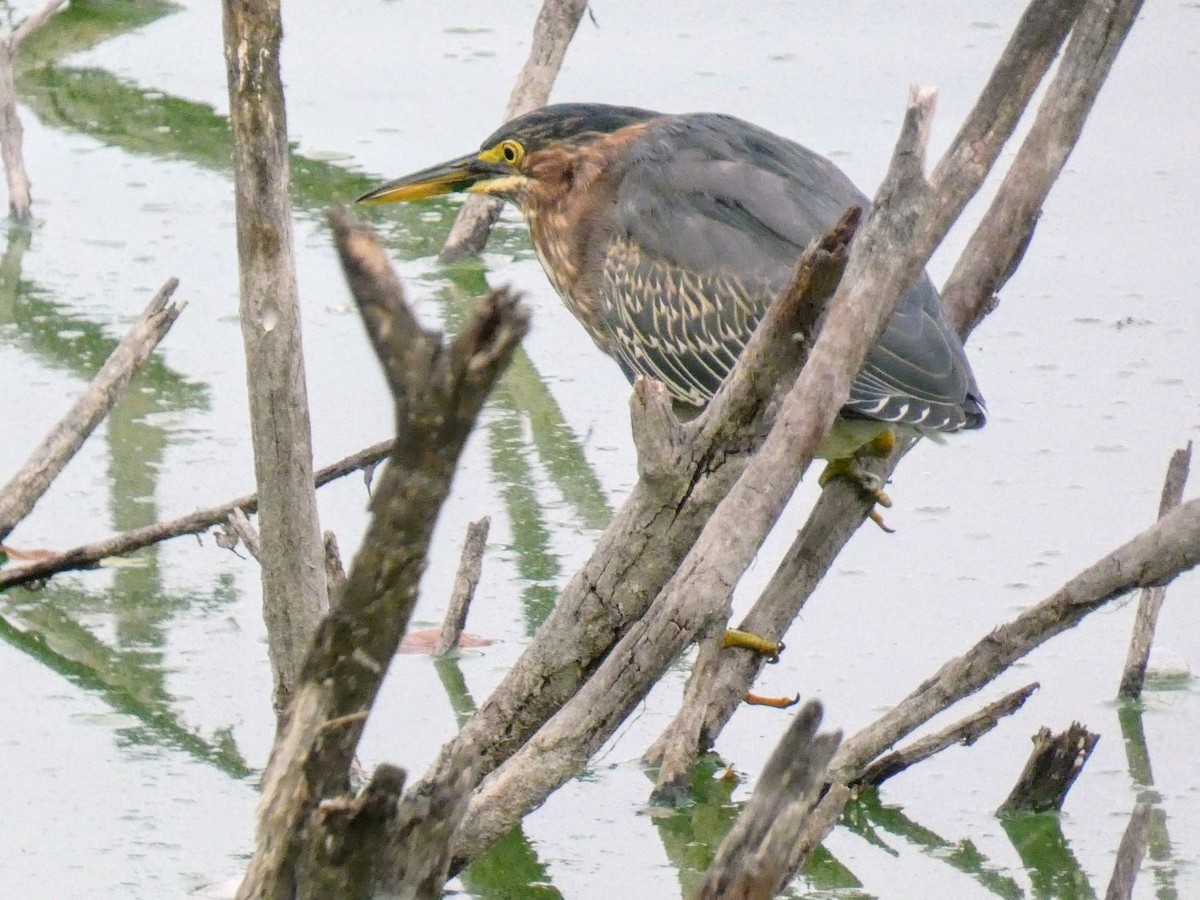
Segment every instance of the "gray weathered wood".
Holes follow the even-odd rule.
[[[313,478],[312,451],[293,246],[286,116],[279,56],[282,26],[279,0],[223,0],[224,47],[232,133],[240,297],[239,313],[245,353],[256,483],[258,488],[264,618],[275,685],[275,706],[280,712],[287,707],[315,626],[328,604]]]
[[[1166,593],[1165,587],[1149,587],[1140,592],[1133,631],[1119,686],[1118,697],[1137,700],[1141,695],[1158,618]],[[1160,500],[1159,517],[1179,505],[1189,473],[1192,445],[1189,441],[1186,447],[1175,451],[1170,461]]]
[[[156,294],[92,380],[88,387],[4,487],[0,491],[0,541],[4,540],[22,519],[29,514],[54,480],[117,401],[138,368],[146,361],[185,307],[185,303],[167,305],[179,282],[171,278]]]
[[[1118,53],[1136,19],[1143,0],[1088,0],[1081,12],[1078,0],[1059,4],[1062,15],[1078,16],[1060,63],[1038,109],[1038,113],[994,199],[959,258],[941,295],[959,333],[967,333],[996,305],[995,294],[1014,271],[1029,242],[1043,204],[1080,137],[1082,129]],[[1043,14],[1056,15],[1055,9],[1044,9]]]
[[[226,522],[227,526],[233,533],[230,543],[231,547],[239,539],[249,555],[257,561],[260,561],[261,547],[261,540],[259,534],[242,508],[236,508],[230,512]]]
[[[265,774],[255,854],[237,896],[243,898],[366,897],[386,872],[380,841],[407,807],[397,808],[398,782],[394,772],[385,781],[364,828],[340,827],[360,820],[353,799],[345,798],[352,759],[372,704],[411,617],[437,515],[449,491],[461,451],[485,400],[528,328],[528,314],[512,295],[497,291],[482,301],[461,332],[447,346],[438,334],[422,328],[405,303],[400,286],[374,233],[353,223],[343,212],[330,216],[346,276],[394,397],[397,437],[371,500],[371,521],[335,608],[319,623],[295,697],[283,721]],[[448,834],[453,831],[475,778],[469,745],[457,753],[439,789],[450,792],[409,825],[442,837],[430,839],[448,865]],[[445,864],[440,871],[421,871],[419,896],[435,896],[445,876]],[[329,810],[350,810],[348,815],[329,818]]]
[[[31,213],[30,183],[23,157],[23,129],[18,113],[14,77],[14,64],[21,45],[31,34],[43,25],[57,10],[66,5],[67,0],[48,0],[42,6],[18,25],[11,34],[0,41],[0,157],[3,161],[8,190],[10,218],[18,224],[28,224]]]
[[[476,522],[469,523],[458,569],[438,640],[433,652],[433,656],[443,656],[457,646],[465,625],[470,605],[481,575],[483,558],[491,519],[486,516]]]

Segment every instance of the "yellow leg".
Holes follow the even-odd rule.
[[[747,632],[730,629],[725,632],[723,643],[724,648],[738,647],[751,650],[765,657],[768,663],[778,663],[779,655],[785,648],[782,642],[771,641],[760,636]]]

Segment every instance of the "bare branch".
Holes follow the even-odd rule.
[[[1080,136],[1084,123],[1142,4],[1141,0],[1092,0],[1079,15],[1080,2],[1040,4],[1044,7],[1062,6],[1061,15],[1073,9],[1078,19],[1059,66],[1038,109],[1038,113],[992,203],[962,253],[943,291],[943,300],[959,333],[970,331],[994,305],[994,295],[1015,270],[1029,242],[1043,204]],[[1050,8],[1049,16],[1060,15]]]
[[[4,540],[34,506],[91,433],[117,401],[135,373],[166,334],[187,304],[167,304],[179,284],[176,278],[166,282],[147,306],[82,394],[0,492],[0,541]]]
[[[433,651],[433,656],[443,656],[457,646],[465,625],[470,605],[480,578],[484,553],[491,519],[486,516],[476,522],[469,523],[460,561],[453,588],[437,643]]]
[[[199,534],[225,521],[232,511],[239,508],[252,514],[258,509],[258,494],[249,494],[188,515],[119,533],[97,542],[76,547],[42,560],[0,570],[0,589],[41,579],[66,570],[92,568],[106,558],[124,555],[165,540],[190,534]],[[393,442],[389,440],[368,447],[319,470],[314,474],[314,485],[318,487],[374,464],[388,455]]]
[[[1140,594],[1133,632],[1119,687],[1118,697],[1137,699],[1141,694],[1158,618],[1166,593],[1165,587],[1144,588]],[[1160,501],[1159,518],[1181,503],[1190,465],[1192,445],[1190,440],[1184,449],[1175,450],[1170,461]]]
[[[1000,719],[1018,710],[1040,685],[1035,682],[1005,696],[937,733],[918,740],[906,747],[879,757],[868,766],[856,783],[867,786],[877,786],[889,778],[957,743],[968,747],[997,725]]]
[[[336,536],[332,530],[326,530],[323,535],[323,541],[326,577],[331,607],[335,605],[344,587],[346,580],[346,573],[344,569]]]
[[[67,0],[49,0],[27,18],[9,35],[0,41],[0,155],[3,161],[8,189],[10,218],[20,224],[28,224],[31,213],[30,182],[23,158],[23,129],[18,113],[14,77],[15,58],[24,40],[46,22],[52,14],[65,4]]]
[[[389,847],[380,879],[395,896],[434,900],[443,896],[443,888],[451,862],[452,837],[467,809],[472,788],[477,781],[477,757],[470,745],[462,745],[438,780],[421,791],[409,791],[385,835]]]
[[[21,22],[7,39],[11,53],[15,55],[24,41],[47,22],[52,15],[66,4],[68,0],[48,0],[41,7]]]
[[[222,0],[222,29],[232,148],[239,285],[238,317],[243,342],[256,486],[261,500],[256,521],[262,536],[260,559],[263,617],[266,624],[268,653],[274,680],[275,711],[285,710],[299,678],[304,656],[318,622],[329,606],[313,477],[313,457],[295,260],[290,185],[290,162],[286,112],[280,62],[283,23],[279,0]]]
[[[831,766],[834,778],[848,783],[856,779],[871,760],[938,713],[987,684],[1016,661],[1052,637],[1078,624],[1084,617],[1110,601],[1136,588],[1168,583],[1176,575],[1200,563],[1200,500],[1192,500],[1177,508],[1155,524],[1066,583],[1058,591],[983,638],[964,654],[951,660],[881,718],[846,740]]]
[[[226,519],[228,525],[240,540],[247,551],[256,561],[260,559],[261,547],[260,538],[257,531],[249,520],[245,512],[240,508],[235,508]]]

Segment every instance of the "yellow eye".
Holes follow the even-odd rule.
[[[521,143],[515,140],[505,140],[499,146],[500,154],[505,162],[514,166],[520,163],[525,153],[525,149]]]

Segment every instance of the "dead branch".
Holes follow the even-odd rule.
[[[1149,587],[1140,592],[1133,632],[1119,687],[1118,697],[1136,699],[1141,696],[1145,675],[1158,618],[1166,593],[1165,587]],[[1192,444],[1189,440],[1186,447],[1175,451],[1170,461],[1160,500],[1159,518],[1181,503],[1190,465]]]
[[[41,7],[21,22],[6,40],[10,45],[13,53],[17,52],[26,39],[43,26],[56,11],[66,5],[67,0],[48,0]]]
[[[260,560],[268,650],[275,684],[274,703],[279,713],[287,707],[315,629],[328,604],[312,468],[312,449],[294,255],[287,124],[279,55],[282,32],[280,0],[222,0],[224,47],[232,136],[239,279],[239,316],[244,344],[256,484],[259,494],[258,526],[262,536]]]
[[[945,663],[936,673],[881,718],[844,741],[830,768],[835,779],[849,783],[856,780],[869,762],[938,713],[987,684],[1015,662],[1052,637],[1078,624],[1081,620],[1110,601],[1136,588],[1167,583],[1178,574],[1200,564],[1200,500],[1192,500],[1175,509],[1151,527],[1068,581],[1063,587],[1007,624],[998,627],[962,655]]]
[[[1055,734],[1043,726],[1032,738],[1034,747],[1013,789],[998,811],[1001,816],[1023,813],[1041,813],[1061,810],[1067,794],[1077,778],[1099,739],[1099,735],[1091,732],[1079,722],[1074,722],[1066,731]]]
[[[751,798],[721,843],[697,893],[698,900],[716,900],[722,898],[768,899],[775,897],[783,888],[795,845],[806,827],[819,798],[827,766],[840,740],[840,732],[817,734],[822,715],[821,704],[810,700],[797,714],[769,759]]]
[[[118,400],[136,371],[147,359],[169,330],[187,304],[167,304],[179,284],[176,278],[167,281],[150,302],[82,394],[0,492],[0,541],[4,540],[34,506],[91,433]]]
[[[918,740],[908,746],[879,757],[868,766],[856,783],[865,786],[877,786],[889,778],[951,746],[958,744],[969,746],[997,725],[1000,719],[1015,712],[1041,686],[1035,682],[1005,696],[937,733]]]
[[[114,535],[100,541],[76,547],[42,560],[0,570],[0,589],[39,580],[63,571],[92,568],[108,557],[125,555],[166,540],[190,534],[199,534],[225,521],[235,508],[253,514],[258,509],[258,494],[249,494],[191,514]],[[374,464],[388,455],[393,442],[387,440],[370,446],[317,471],[314,477],[314,485],[318,487]]]
[[[1118,850],[1116,864],[1105,895],[1106,900],[1129,900],[1132,896],[1133,887],[1147,848],[1151,816],[1151,806],[1144,802],[1136,804]]]
[[[972,121],[985,122],[984,110],[1009,108],[1018,101],[1025,104],[1074,24],[1072,40],[1039,108],[1037,123],[1022,145],[1000,189],[944,287],[941,298],[964,341],[981,318],[997,306],[994,295],[1007,282],[1031,236],[1031,217],[1020,214],[1023,209],[1039,210],[1080,133],[1081,125],[1103,84],[1116,53],[1133,23],[1140,0],[1120,3],[1092,3],[1084,12],[1082,3],[1035,2],[1026,10],[978,103]],[[779,641],[844,546],[865,519],[869,507],[859,491],[836,479],[825,490],[758,601],[737,627]],[[747,654],[727,654],[708,691],[708,712],[697,751],[712,745],[761,670],[762,661]],[[912,444],[884,460],[867,467],[886,480]],[[676,730],[674,721],[648,754],[651,760],[661,758]],[[956,145],[960,156],[983,125],[965,126]]]
[[[460,561],[450,599],[436,646],[433,651],[433,656],[443,656],[457,646],[465,625],[470,605],[480,578],[484,553],[491,519],[486,516],[476,522],[469,523]]]
[[[14,77],[15,58],[23,42],[40,27],[59,9],[66,4],[66,0],[49,0],[17,26],[12,33],[0,41],[0,157],[3,161],[8,189],[10,218],[19,224],[29,223],[31,211],[30,182],[23,158],[23,129],[18,113]]]
[[[461,451],[484,401],[528,328],[528,314],[515,298],[502,291],[489,295],[450,345],[420,326],[404,302],[402,290],[375,235],[340,212],[329,215],[345,273],[395,400],[397,439],[371,501],[372,518],[338,603],[319,625],[292,705],[279,734],[265,775],[256,850],[238,897],[365,897],[378,877],[377,828],[342,833],[330,841],[321,805],[345,793],[351,761],[370,709],[411,616],[437,514],[448,493]],[[475,778],[459,757],[458,798],[463,797]],[[461,801],[437,804],[437,814],[453,816]],[[433,875],[438,890],[445,871]],[[455,821],[440,826],[449,834]]]
[[[535,23],[529,56],[517,78],[504,113],[505,122],[546,104],[570,42],[587,7],[587,0],[544,0]],[[473,194],[463,204],[439,256],[440,261],[445,262],[481,251],[500,212],[502,200]]]

